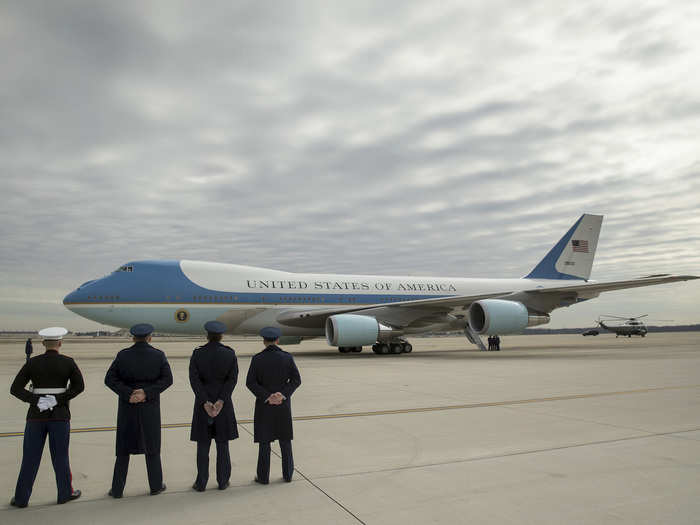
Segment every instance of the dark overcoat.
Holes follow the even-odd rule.
[[[235,440],[238,436],[237,424],[231,396],[237,382],[239,370],[235,353],[233,349],[218,342],[210,342],[203,346],[195,348],[190,360],[189,371],[190,383],[195,396],[190,437],[191,441],[200,441],[213,439],[219,441]],[[212,421],[204,409],[204,405],[207,401],[214,403],[218,400],[222,400],[224,404],[218,415]]]
[[[105,384],[119,396],[116,439],[116,455],[139,454],[160,454],[161,444],[160,394],[173,383],[171,369],[164,353],[145,342],[137,342],[131,347],[120,351],[117,355],[106,374]],[[132,390],[143,389],[147,398],[143,403],[130,404],[129,400]]]
[[[256,398],[254,417],[254,442],[270,442],[276,440],[291,440],[293,436],[291,404],[291,397],[293,393],[301,384],[301,378],[292,356],[275,345],[271,345],[253,357],[248,371],[246,385]],[[270,395],[276,392],[282,393],[286,398],[281,405],[271,405],[265,402]]]

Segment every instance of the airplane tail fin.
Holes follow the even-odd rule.
[[[602,215],[583,214],[569,230],[525,278],[536,279],[574,279],[589,280],[603,218]]]

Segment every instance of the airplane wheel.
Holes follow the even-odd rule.
[[[409,343],[405,343],[403,347],[403,352],[406,353],[411,353],[413,349],[412,345]]]
[[[390,350],[389,345],[388,345],[384,343],[379,343],[377,349],[378,347],[377,353],[383,355],[388,354]]]
[[[404,346],[400,343],[391,343],[390,346],[390,352],[393,354],[398,354],[402,353],[402,346]]]
[[[352,353],[358,353],[362,352],[363,347],[361,346],[356,346],[354,347],[350,347]]]
[[[350,347],[338,347],[338,351],[341,353],[348,353],[350,351],[349,348]]]

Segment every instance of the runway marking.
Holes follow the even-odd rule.
[[[646,393],[662,391],[700,388],[700,384],[693,385],[671,386],[617,391],[580,394],[574,394],[515,400],[510,400],[425,407],[357,412],[300,416],[293,417],[293,421],[307,421],[390,415],[395,415],[465,409],[530,404],[557,401],[561,401]],[[116,430],[116,426],[105,426],[103,427],[82,427],[70,429],[72,433],[108,432]],[[191,422],[165,423],[160,426],[165,429],[180,428],[190,428]],[[23,432],[6,432],[0,434],[0,438],[23,436]],[[248,424],[253,423],[253,419],[239,419],[237,424]]]
[[[693,428],[691,429],[652,433],[605,440],[599,440],[544,448],[530,449],[507,452],[500,454],[490,454],[460,459],[384,468],[379,469],[341,474],[325,475],[319,476],[314,479],[320,480],[358,476],[372,474],[410,470],[474,462],[511,457],[545,453],[571,449],[633,441],[658,437],[671,437],[679,439],[693,439],[681,436],[678,434],[697,432],[700,428]]]
[[[324,495],[335,504],[362,525],[366,525],[366,523],[362,520],[339,501],[324,490],[302,472],[299,469],[296,465],[292,471],[295,472],[316,489]],[[282,458],[280,454],[272,447],[270,452],[281,460]],[[249,429],[242,427],[245,432],[250,435],[251,439],[254,435]]]

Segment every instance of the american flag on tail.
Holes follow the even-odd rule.
[[[588,242],[587,240],[571,240],[573,251],[576,252],[589,253]]]

